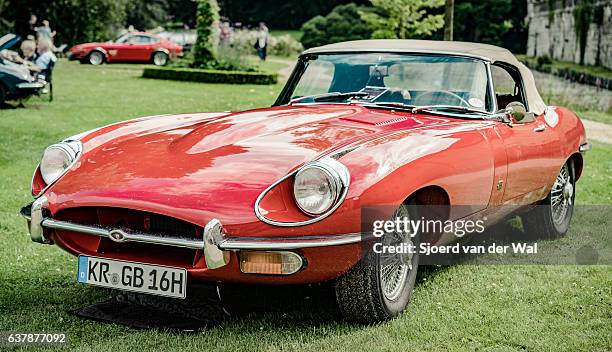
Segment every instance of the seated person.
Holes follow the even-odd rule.
[[[30,40],[24,40],[21,44],[20,48],[21,50],[20,56],[21,60],[25,61],[34,62],[36,58],[36,45],[34,41]]]
[[[34,62],[26,62],[26,64],[30,70],[35,73],[39,73],[44,71],[48,69],[51,64],[57,61],[56,56],[52,53],[51,48],[51,43],[48,39],[44,38],[40,38],[38,42],[37,56]]]

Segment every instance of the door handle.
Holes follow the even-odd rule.
[[[534,128],[534,132],[543,132],[546,128],[546,124],[542,124]]]

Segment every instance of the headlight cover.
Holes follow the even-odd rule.
[[[72,140],[50,145],[44,152],[39,166],[41,175],[44,181],[47,185],[51,185],[56,181],[74,164],[81,153],[82,149],[81,142]]]
[[[348,171],[345,166],[333,159],[326,159],[309,163],[302,167],[295,175],[293,188],[294,198],[299,209],[306,214],[310,216],[318,216],[326,213],[334,209],[339,202],[339,199],[348,185]]]

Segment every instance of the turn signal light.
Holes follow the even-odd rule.
[[[240,259],[240,269],[242,273],[257,274],[282,275],[288,275],[293,274],[300,270],[304,264],[301,256],[293,252],[281,251],[242,251],[239,253]]]

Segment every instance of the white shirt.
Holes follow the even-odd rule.
[[[56,62],[57,59],[55,55],[49,50],[39,55],[34,62],[35,65],[39,67],[43,70],[46,70],[49,66],[51,62]]]

